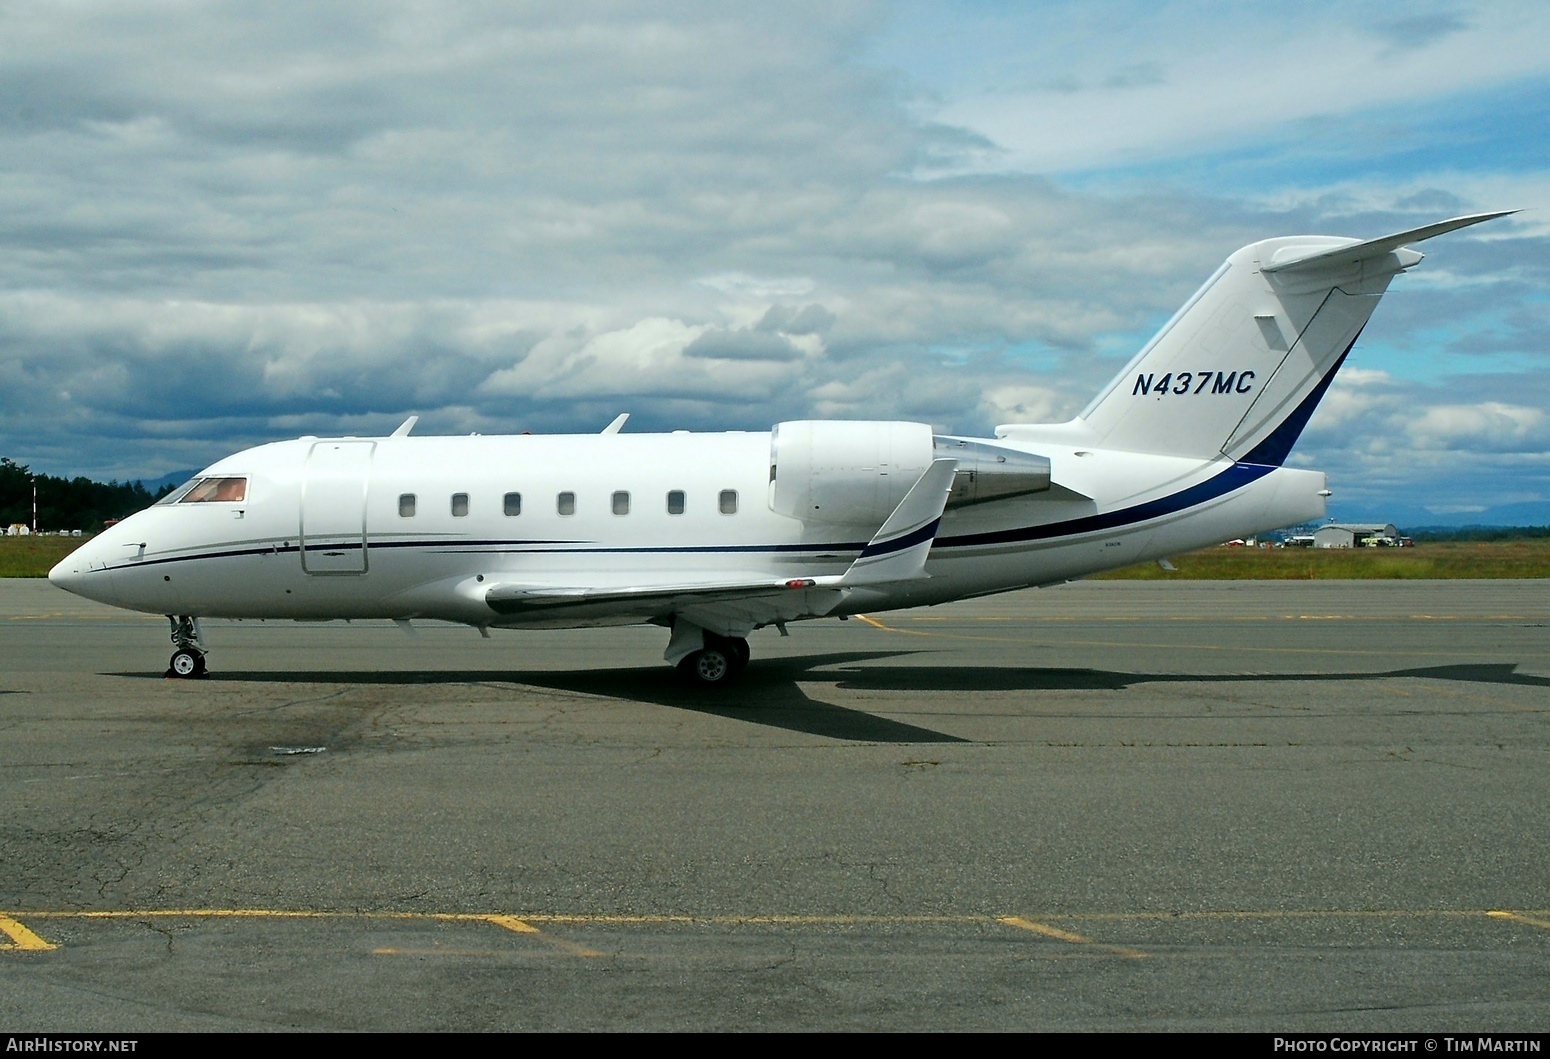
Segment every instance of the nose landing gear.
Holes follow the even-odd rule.
[[[184,615],[180,616],[167,615],[171,629],[170,638],[175,647],[165,677],[178,679],[203,678],[208,675],[204,649],[197,617]]]

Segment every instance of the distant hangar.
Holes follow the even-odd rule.
[[[1408,539],[1401,538],[1395,524],[1348,524],[1332,523],[1319,527],[1312,535],[1312,545],[1317,548],[1350,548],[1363,546],[1374,547],[1398,547],[1408,543]]]

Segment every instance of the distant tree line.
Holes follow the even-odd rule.
[[[38,529],[42,531],[77,530],[97,533],[108,520],[119,520],[150,505],[175,488],[171,484],[152,494],[140,482],[122,483],[115,481],[104,484],[81,477],[66,479],[41,474],[33,475],[27,467],[0,456],[0,528],[19,523],[32,526],[33,487],[36,483]]]

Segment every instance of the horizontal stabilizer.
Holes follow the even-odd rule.
[[[1278,251],[1272,261],[1261,266],[1264,273],[1288,273],[1317,269],[1337,269],[1386,255],[1404,246],[1489,220],[1519,212],[1515,209],[1459,217],[1373,239],[1322,249],[1316,246],[1287,246]]]

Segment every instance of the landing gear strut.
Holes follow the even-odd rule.
[[[170,638],[175,648],[165,675],[169,678],[202,678],[208,675],[198,618],[185,615],[177,616],[167,615],[171,629]]]

